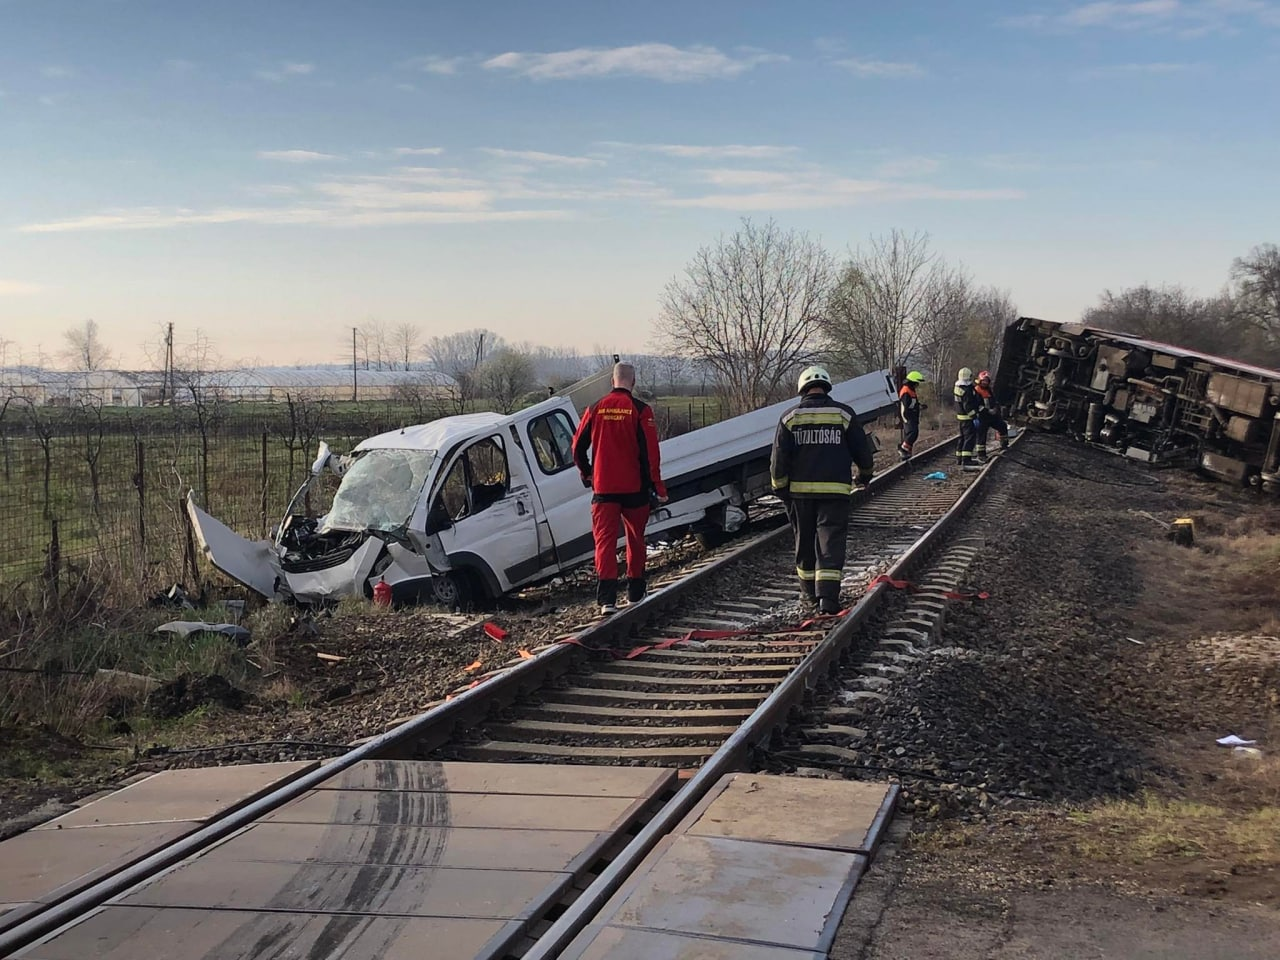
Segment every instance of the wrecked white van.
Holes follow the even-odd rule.
[[[599,398],[578,393],[550,398],[513,415],[485,413],[449,417],[367,438],[348,456],[336,456],[322,443],[309,483],[327,467],[342,478],[328,513],[316,518],[295,513],[308,487],[299,491],[272,539],[253,542],[240,536],[188,499],[188,510],[204,553],[217,569],[269,599],[310,603],[371,594],[374,584],[385,579],[397,602],[429,600],[466,607],[554,577],[593,558],[589,490],[583,487],[572,457],[572,439],[578,423],[578,409]],[[748,504],[769,493],[769,456],[778,419],[795,401],[790,400],[661,442],[662,471],[671,500],[653,511],[647,529],[650,536],[688,530],[712,538],[734,533],[746,523]],[[863,423],[891,410],[897,401],[886,370],[836,384],[832,396],[855,409]]]

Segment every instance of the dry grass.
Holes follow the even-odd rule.
[[[1088,860],[1104,863],[1126,863],[1136,865],[1191,859],[1226,862],[1254,867],[1280,867],[1280,766],[1280,761],[1247,761],[1251,775],[1271,801],[1247,810],[1233,810],[1210,802],[1170,799],[1149,794],[1136,801],[1116,801],[1072,813],[1068,819],[1082,828],[1069,844],[1075,853]]]

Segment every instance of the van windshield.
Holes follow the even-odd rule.
[[[435,450],[373,449],[361,453],[346,471],[321,530],[377,530],[390,532],[405,526],[412,514],[437,454]]]

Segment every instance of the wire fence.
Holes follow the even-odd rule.
[[[278,403],[199,402],[175,407],[125,408],[86,403],[50,407],[12,399],[0,413],[0,587],[32,583],[57,592],[60,581],[88,574],[144,590],[171,581],[199,582],[194,539],[186,518],[184,499],[190,490],[202,506],[236,532],[254,539],[267,536],[308,473],[321,439],[343,452],[369,436],[457,412],[442,401],[374,401],[355,403],[292,396]],[[656,403],[660,433],[670,437],[720,420],[720,404],[709,398],[677,398]]]

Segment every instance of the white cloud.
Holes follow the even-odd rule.
[[[0,278],[0,296],[12,296],[31,295],[41,292],[42,288],[38,285],[21,281],[7,280]]]
[[[682,159],[778,159],[794,155],[800,148],[793,146],[725,144],[720,145],[652,144],[606,141],[601,145],[616,150],[649,152]]]
[[[603,165],[604,161],[593,157],[565,155],[529,150],[516,150],[499,148],[481,147],[480,151],[500,159],[526,162],[530,163],[572,167],[586,167]]]
[[[920,65],[910,62],[887,61],[868,59],[849,58],[832,61],[839,66],[858,77],[892,79],[924,76],[925,71]]]
[[[1185,37],[1194,37],[1214,33],[1233,32],[1250,23],[1266,27],[1280,27],[1280,5],[1264,0],[1097,0],[1073,5],[1059,13],[1033,13],[1006,18],[1001,22],[1008,27],[1054,31],[1097,29],[1162,32],[1176,32]]]
[[[1015,189],[983,189],[943,187],[925,183],[841,177],[822,170],[808,170],[789,175],[772,171],[710,171],[712,182],[719,186],[748,188],[741,191],[731,190],[689,197],[678,197],[665,201],[670,206],[750,211],[817,209],[873,203],[920,201],[986,201],[1023,199],[1023,191]]]
[[[75,76],[75,71],[70,67],[59,65],[49,65],[41,68],[40,71],[41,76],[47,79],[69,79]]]
[[[175,73],[187,73],[196,69],[197,65],[194,61],[178,58],[165,59],[163,64],[166,69]]]
[[[260,159],[293,163],[305,163],[323,161],[341,160],[341,156],[306,150],[292,149],[294,150],[259,151],[257,155]]]
[[[462,57],[445,57],[430,55],[406,61],[403,65],[405,68],[412,69],[431,74],[444,76],[456,74],[460,66],[466,63],[468,58]]]
[[[398,156],[436,156],[444,153],[444,148],[440,147],[426,147],[422,148],[400,147],[393,150],[394,154]]]
[[[308,63],[284,61],[274,68],[256,71],[255,75],[261,79],[273,82],[279,82],[289,79],[313,74],[315,68],[314,64]]]
[[[25,225],[17,229],[24,233],[43,233],[161,229],[185,226],[241,223],[271,225],[320,225],[353,227],[416,224],[448,224],[568,219],[570,213],[559,210],[391,210],[339,211],[325,207],[294,207],[290,208],[215,209],[204,213],[184,209],[134,208],[67,220]]]
[[[549,53],[507,52],[483,61],[484,69],[507,71],[515,75],[541,80],[613,76],[633,76],[669,82],[683,82],[733,77],[764,63],[786,61],[787,57],[752,49],[739,51],[737,57],[709,46],[676,47],[658,42],[611,48],[581,48]]]

